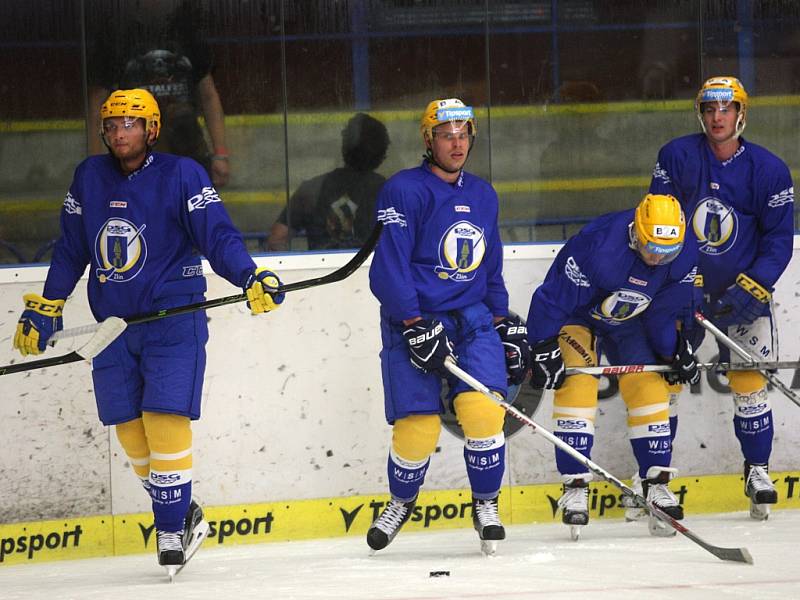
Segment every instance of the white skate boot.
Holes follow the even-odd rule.
[[[647,517],[647,510],[637,506],[631,497],[624,495],[623,494],[621,502],[622,506],[626,508],[625,513],[625,521],[630,522],[637,521]],[[642,480],[637,469],[632,477],[630,486],[633,491],[640,496],[644,496]]]
[[[588,524],[589,520],[588,502],[589,484],[593,477],[590,473],[572,475],[562,475],[563,482],[563,492],[557,503],[562,511],[562,522],[570,527],[570,536],[573,541],[577,541],[580,537],[582,527]]]
[[[677,473],[677,469],[668,467],[653,466],[648,469],[647,477],[643,482],[643,491],[648,502],[653,504],[669,516],[676,520],[682,520],[684,516],[683,509],[676,497],[668,487],[669,480]],[[648,527],[651,535],[662,537],[668,537],[676,535],[677,531],[663,521],[651,515],[648,518]]]
[[[764,464],[751,464],[745,461],[744,466],[745,493],[750,499],[750,518],[757,520],[767,520],[770,513],[770,504],[776,504],[778,499],[777,492],[772,481],[769,476],[768,465]]]

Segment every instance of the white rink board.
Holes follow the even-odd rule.
[[[210,334],[202,419],[194,425],[195,493],[205,505],[224,505],[387,492],[386,459],[391,429],[385,424],[379,365],[378,304],[369,291],[366,265],[344,282],[291,293],[278,313],[252,318],[244,303],[209,310]],[[83,515],[135,513],[150,510],[113,433],[97,421],[89,366],[84,363],[73,364],[0,377],[0,438],[5,442],[0,458],[0,523]],[[739,473],[742,461],[732,428],[732,402],[704,385],[702,395],[684,395],[673,463],[682,474]],[[531,292],[541,282],[559,245],[511,245],[506,247],[505,276],[511,296],[511,309],[526,316]],[[630,477],[635,466],[626,436],[624,407],[619,396],[600,402],[593,459],[618,476]],[[10,348],[23,293],[41,290],[45,267],[0,268],[0,365],[18,360]],[[525,428],[509,439],[507,484],[557,482],[552,447]],[[796,360],[800,355],[800,263],[796,255],[775,291],[783,360]],[[773,390],[776,436],[771,468],[781,471],[800,468],[795,449],[800,443],[800,409]],[[317,277],[346,262],[351,253],[261,256],[256,261],[275,269],[286,283]],[[461,441],[444,430],[426,480],[426,489],[467,488]],[[93,322],[86,304],[84,279],[65,307],[66,328]],[[207,298],[236,294],[238,290],[211,273]],[[535,418],[549,429],[551,397],[547,394]],[[81,339],[62,342],[47,354],[66,353],[81,344]],[[706,361],[714,352],[707,339],[699,354]],[[784,370],[780,375],[788,385],[794,373]]]

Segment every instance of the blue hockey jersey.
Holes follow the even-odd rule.
[[[527,322],[529,343],[534,344],[557,335],[564,324],[582,324],[601,335],[632,323],[636,319],[641,319],[648,341],[654,352],[664,357],[672,357],[677,344],[676,320],[682,309],[691,303],[696,269],[696,248],[690,235],[680,254],[670,264],[651,267],[641,260],[638,252],[629,246],[629,229],[634,219],[635,208],[598,217],[566,242],[556,257],[543,282],[533,294]]]
[[[44,296],[51,299],[67,298],[89,264],[88,298],[93,314],[99,321],[111,316],[127,317],[163,308],[162,301],[170,296],[202,294],[206,289],[199,252],[207,257],[214,271],[233,284],[241,287],[255,267],[239,232],[233,225],[204,169],[193,160],[168,154],[153,153],[148,155],[142,167],[128,175],[123,174],[116,159],[109,155],[89,157],[78,166],[61,211],[61,237],[56,243],[44,289]]]
[[[455,184],[448,184],[433,173],[426,162],[418,167],[398,172],[385,183],[377,199],[377,217],[384,225],[382,236],[375,252],[370,270],[370,288],[381,304],[383,312],[395,321],[409,319],[427,312],[440,312],[462,308],[478,302],[484,302],[495,316],[505,316],[508,312],[508,295],[502,277],[503,250],[498,230],[498,198],[490,183],[463,171]]]
[[[744,272],[768,289],[772,289],[792,257],[793,219],[793,185],[789,169],[783,161],[764,148],[739,137],[740,147],[730,159],[721,162],[715,157],[704,134],[698,133],[674,139],[661,148],[651,181],[650,193],[672,194],[679,200],[686,214],[689,227],[697,239],[699,253],[698,268],[704,279],[704,290],[717,296],[734,283],[738,274]]]

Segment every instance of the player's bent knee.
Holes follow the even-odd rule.
[[[457,395],[454,401],[455,413],[466,437],[481,439],[495,436],[503,430],[505,415],[505,410],[497,404],[479,392],[464,392]]]
[[[751,394],[760,390],[766,387],[766,379],[759,371],[730,371],[727,374],[731,391],[735,394]]]
[[[406,460],[418,462],[427,459],[436,449],[441,429],[441,420],[438,414],[426,414],[424,415],[411,415],[397,420],[393,425],[392,447],[396,455]]]
[[[151,452],[151,461],[153,469],[158,470],[161,462],[161,468],[178,469],[189,469],[192,465],[192,435],[190,418],[185,416],[165,413],[144,412],[142,417]]]
[[[118,440],[128,456],[135,458],[142,458],[149,455],[149,449],[142,418],[138,418],[122,423],[116,425],[115,429]]]
[[[557,407],[569,408],[567,407],[594,408],[597,406],[598,388],[598,381],[594,376],[583,374],[576,374],[567,377],[563,386],[554,392],[554,413],[558,412]]]
[[[628,423],[633,426],[665,421],[669,418],[669,399],[668,386],[659,373],[641,373],[627,374],[620,376],[619,383],[620,391],[628,411]]]

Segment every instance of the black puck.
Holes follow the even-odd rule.
[[[443,570],[439,571],[430,571],[429,573],[429,577],[449,577],[450,575],[450,571],[446,571]]]

